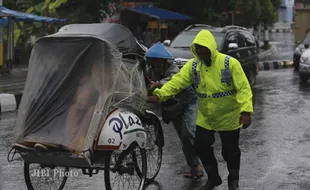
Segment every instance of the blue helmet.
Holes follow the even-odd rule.
[[[146,51],[146,56],[144,56],[148,59],[149,58],[157,58],[161,59],[174,60],[174,58],[168,50],[159,42],[157,43],[148,49],[147,53]]]

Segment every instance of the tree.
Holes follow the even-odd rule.
[[[98,0],[87,1],[83,0],[15,0],[7,0],[5,5],[12,9],[41,16],[56,17],[66,18],[68,23],[95,23],[100,22],[108,15],[114,13],[113,11],[118,11],[122,4],[122,0],[104,0],[106,1]],[[27,35],[37,34],[41,36],[49,33],[47,30],[51,28],[51,25],[46,24],[42,23],[33,23],[25,25],[23,23],[19,23],[17,28],[15,32],[15,41],[17,42],[20,36],[29,36]]]
[[[90,1],[82,0],[4,0],[4,6],[17,11],[43,16],[66,18],[68,23],[94,23],[102,21],[107,15],[111,14],[115,11],[119,11],[122,6],[122,0],[88,0]],[[25,52],[29,50],[29,48],[24,46],[27,45],[26,41],[29,37],[33,35],[38,36],[42,36],[48,34],[53,31],[50,31],[52,25],[44,23],[33,23],[15,22],[15,26],[14,37],[15,47],[22,48],[26,50]],[[6,30],[4,30],[4,38],[4,43],[6,43],[7,34],[5,34]],[[53,24],[53,26],[62,26],[59,24]]]
[[[272,5],[276,8],[279,8],[281,6],[282,2],[282,0],[271,0]]]
[[[188,1],[186,0],[157,0],[157,5],[160,7],[191,16],[193,17],[193,22],[197,23],[199,22],[213,25],[222,24],[228,24],[221,21],[222,13],[227,13],[229,14],[234,13],[238,10],[240,10],[240,17],[236,21],[237,25],[239,23],[244,26],[249,26],[257,25],[257,23],[262,22],[269,24],[273,24],[277,18],[277,10],[281,4],[281,0],[207,0],[209,1],[203,0]],[[177,4],[179,6],[174,6]]]
[[[53,0],[55,1],[47,0],[16,0],[15,4],[11,2],[9,5],[16,8],[19,11],[24,12],[29,14],[33,14],[37,15],[46,16],[56,17],[57,15],[56,9],[60,7],[62,4],[67,2],[67,0]],[[16,22],[15,24],[14,37],[14,42],[16,47],[18,42],[25,45],[24,40],[28,38],[29,35],[41,33],[41,35],[43,35],[47,33],[41,28],[49,28],[47,27],[43,27],[43,23],[35,23],[25,24],[22,22]]]
[[[278,18],[277,9],[272,3],[271,0],[258,0],[261,8],[261,11],[258,19],[260,22],[260,23],[264,24],[265,30],[269,26],[276,22]]]
[[[256,22],[258,17],[260,16],[261,8],[257,0],[239,0],[238,3],[238,7],[240,10],[241,14],[238,21],[236,22],[241,23],[243,24],[239,24],[246,27],[252,27],[254,26]]]
[[[278,13],[277,11],[281,4],[281,0],[257,0],[261,9],[260,12],[259,16],[257,19],[256,25],[261,24],[264,26],[264,30],[268,30],[268,27],[275,23],[278,19]],[[269,43],[268,38],[267,40],[265,35],[264,46],[264,48],[269,48]]]
[[[89,1],[83,0],[68,0],[68,2],[61,6],[58,10],[59,15],[68,19],[68,22],[73,23],[96,23],[100,22],[109,15],[113,14],[115,11],[119,11],[122,7],[123,5],[123,1],[121,0],[93,0]]]

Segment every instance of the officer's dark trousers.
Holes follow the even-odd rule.
[[[214,151],[212,146],[215,142],[215,138],[214,136],[215,132],[203,128],[198,125],[196,128],[195,148],[196,155],[199,157],[208,175],[208,180],[218,181],[220,178],[219,174],[217,161],[214,155]],[[239,146],[239,141],[240,129],[233,131],[218,132],[221,138],[222,146],[222,155],[227,164],[228,172],[229,170],[228,183],[230,184],[234,182],[238,182],[239,180],[240,161],[241,153]]]

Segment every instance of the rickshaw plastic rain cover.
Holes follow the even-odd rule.
[[[111,110],[112,106],[119,107],[128,106],[142,112],[147,96],[147,91],[144,78],[143,70],[137,60],[122,59],[122,55],[115,46],[108,42],[93,38],[44,38],[36,43],[31,54],[29,69],[26,83],[18,113],[16,124],[16,130],[14,134],[13,143],[18,142],[37,142],[55,145],[61,145],[77,152],[85,151],[92,148],[95,139],[104,123],[106,116]]]

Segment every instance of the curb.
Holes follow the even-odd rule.
[[[284,69],[293,67],[293,61],[291,60],[276,60],[278,61],[273,61],[259,62],[259,70],[271,70]]]
[[[16,111],[18,108],[21,101],[22,95],[22,93],[18,94],[7,94],[3,93],[1,94],[0,95],[0,114],[2,113]]]
[[[291,29],[269,29],[268,31],[271,33],[290,33],[295,32]],[[261,30],[261,32],[265,32],[265,30]]]
[[[272,45],[271,44],[271,48],[265,51],[263,51],[263,52],[258,54],[259,59],[260,58],[265,56],[276,52],[277,50],[276,46]]]

